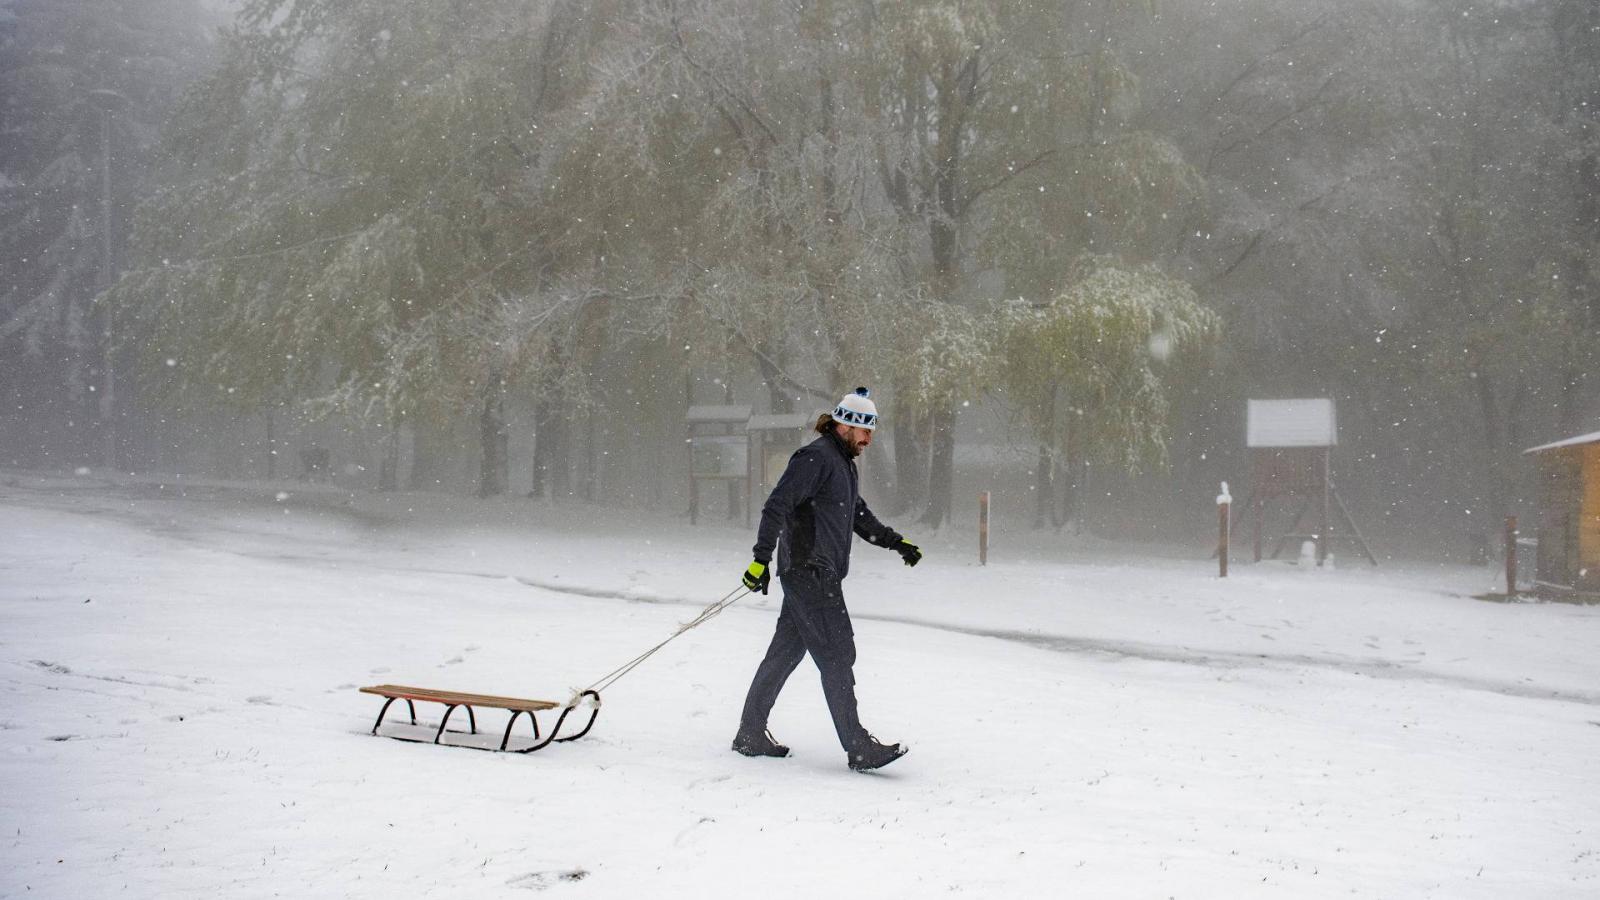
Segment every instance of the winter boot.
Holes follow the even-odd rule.
[[[898,743],[886,745],[881,743],[869,733],[848,755],[848,764],[851,769],[857,771],[865,771],[877,769],[887,765],[905,754],[910,749]]]
[[[757,732],[749,732],[741,730],[732,742],[732,749],[743,755],[751,757],[787,757],[790,753],[790,748],[775,741],[767,731]]]

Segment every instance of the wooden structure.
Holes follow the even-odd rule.
[[[508,748],[513,727],[522,713],[528,715],[536,743],[513,752],[528,753],[541,749],[553,742],[565,742],[581,738],[589,731],[598,715],[600,704],[599,694],[591,689],[583,691],[564,707],[556,702],[447,691],[396,685],[386,684],[359,688],[361,692],[378,695],[386,698],[372,731],[376,735],[389,708],[395,700],[405,700],[413,726],[417,724],[414,702],[420,701],[444,704],[446,709],[431,743],[440,744],[451,715],[457,708],[464,707],[468,713],[470,734],[477,735],[475,707],[504,709],[512,713],[499,746],[501,752]],[[557,736],[568,715],[585,700],[592,709],[589,720],[578,733],[562,737]],[[561,708],[560,715],[548,734],[542,737],[536,713]],[[392,735],[401,740],[420,740],[399,735]],[[473,746],[468,744],[453,744],[449,746]],[[476,749],[491,749],[487,747],[472,747]]]
[[[1538,514],[1535,589],[1543,595],[1600,601],[1600,431],[1531,448],[1523,452],[1538,460],[1541,485]]]
[[[1315,541],[1317,565],[1323,565],[1335,540],[1354,543],[1374,566],[1377,562],[1336,490],[1331,471],[1331,450],[1337,443],[1336,414],[1333,399],[1248,400],[1246,442],[1252,457],[1252,483],[1245,503],[1236,509],[1234,523],[1247,509],[1254,511],[1254,560],[1261,561],[1264,523],[1267,505],[1282,500],[1299,505],[1292,526],[1277,539],[1272,555],[1275,560],[1292,541]]]
[[[689,407],[685,418],[687,444],[690,454],[690,494],[689,511],[691,524],[697,524],[700,493],[702,482],[721,482],[727,484],[729,518],[736,517],[741,498],[749,505],[752,484],[749,462],[749,441],[746,433],[752,410],[749,405],[697,405]]]
[[[754,498],[765,498],[782,475],[794,451],[816,435],[810,430],[818,417],[819,413],[801,414],[767,414],[750,416],[746,426],[749,442],[750,477]],[[753,499],[746,507],[746,526],[751,525],[755,509],[759,504]]]

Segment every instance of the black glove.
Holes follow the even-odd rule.
[[[923,554],[917,546],[902,539],[891,545],[891,549],[899,553],[907,566],[915,566],[922,558]]]
[[[755,560],[748,568],[743,575],[742,580],[744,587],[753,592],[758,591],[767,595],[770,582],[770,574],[765,564]]]

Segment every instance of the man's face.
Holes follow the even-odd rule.
[[[851,457],[858,457],[871,444],[873,431],[862,427],[836,424],[837,433],[846,446]]]

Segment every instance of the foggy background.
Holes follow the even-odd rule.
[[[870,385],[885,422],[862,466],[873,507],[907,534],[968,526],[978,491],[992,490],[1009,527],[1120,540],[1207,541],[1219,480],[1245,494],[1247,398],[1334,397],[1338,407],[1337,487],[1377,552],[1465,558],[1494,541],[1505,513],[1530,514],[1535,476],[1522,448],[1600,428],[1600,140],[1600,5],[1588,0],[1082,0],[1053,3],[424,0],[0,0],[0,467],[330,481],[351,488],[541,497],[571,517],[587,507],[688,509],[687,407],[744,403],[759,413],[817,413],[857,385]],[[720,488],[700,508],[713,521],[727,513]]]

